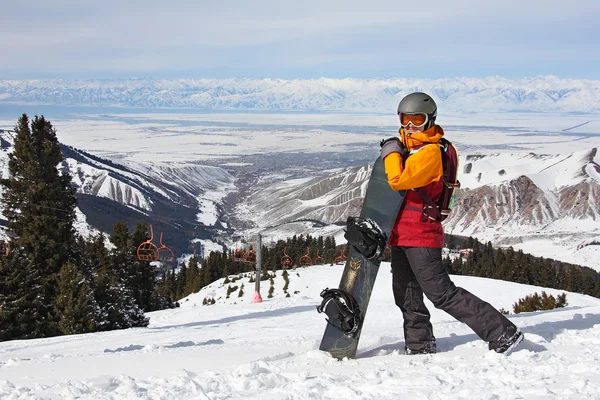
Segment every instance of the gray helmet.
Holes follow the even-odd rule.
[[[404,97],[400,102],[397,109],[397,113],[415,114],[420,113],[426,114],[429,117],[425,126],[425,130],[430,128],[434,125],[437,114],[437,106],[432,97],[422,92],[414,92]]]

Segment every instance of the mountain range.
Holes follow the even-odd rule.
[[[176,254],[191,253],[198,250],[193,243],[199,240],[213,241],[224,229],[213,209],[205,204],[209,200],[203,199],[203,194],[217,190],[232,190],[233,177],[222,168],[182,163],[175,165],[148,165],[131,168],[93,155],[82,150],[60,144],[64,159],[58,168],[63,172],[71,175],[73,184],[77,190],[79,215],[83,216],[83,221],[78,221],[78,229],[83,235],[100,231],[110,234],[116,221],[128,221],[131,230],[138,221],[153,225],[156,244],[160,234],[164,233],[164,241]],[[12,149],[14,132],[0,129],[0,173],[3,178],[8,177],[8,155]]]
[[[208,250],[221,250],[241,238],[249,242],[256,233],[262,233],[266,243],[299,234],[330,235],[343,244],[343,226],[347,217],[359,213],[371,168],[365,161],[374,158],[373,146],[355,148],[365,156],[351,162],[348,150],[334,155],[319,154],[318,150],[287,153],[293,130],[279,132],[284,141],[263,154],[239,155],[239,162],[219,161],[218,157],[210,162],[178,159],[181,151],[189,149],[170,146],[163,148],[173,156],[162,160],[150,157],[137,159],[120,158],[119,148],[109,139],[101,137],[95,140],[107,142],[100,147],[112,150],[101,157],[89,151],[63,145],[64,161],[60,168],[71,175],[77,188],[82,221],[79,225],[82,231],[99,230],[110,233],[115,222],[126,219],[132,225],[141,220],[152,224],[156,238],[163,232],[165,241],[178,256],[196,252],[198,242]],[[445,232],[490,241],[496,246],[512,246],[536,255],[587,266],[599,270],[600,248],[600,157],[597,146],[571,152],[565,151],[553,154],[536,153],[506,147],[498,153],[488,149],[482,153],[478,146],[464,147],[465,151],[461,155],[460,178],[462,185],[455,209],[445,224]],[[4,129],[0,134],[0,171],[7,177],[7,155],[11,150],[14,132]],[[197,141],[196,137],[167,136],[168,141],[190,143]],[[206,140],[215,140],[216,136],[208,132]],[[345,163],[336,163],[335,157],[343,158]],[[272,135],[268,132],[263,134],[267,142]],[[507,135],[509,141],[516,137]]]
[[[48,104],[58,106],[83,106],[198,109],[205,110],[328,110],[386,112],[394,108],[403,96],[414,91],[427,91],[448,110],[509,111],[568,112],[596,112],[600,110],[600,80],[564,79],[553,76],[539,76],[521,79],[511,79],[495,76],[481,78],[412,79],[408,78],[372,79],[261,79],[156,79],[150,78],[91,80],[0,80],[0,104]]]
[[[446,233],[476,237],[482,241],[490,241],[496,246],[513,246],[534,254],[587,266],[600,271],[600,156],[599,147],[570,154],[546,155],[520,152],[483,155],[465,155],[461,158],[460,177],[461,185],[453,212],[444,223]],[[347,217],[358,214],[371,170],[369,166],[345,168],[336,173],[306,181],[274,184],[252,193],[236,213],[247,216],[257,227],[253,231],[261,231],[266,237],[277,237],[294,230],[288,226],[290,221],[317,221],[328,224],[337,224],[337,230],[325,229],[339,240],[343,240],[343,225]],[[324,231],[323,225],[313,224],[313,232]],[[300,229],[308,229],[304,224]]]

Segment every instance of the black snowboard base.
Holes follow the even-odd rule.
[[[360,310],[359,325],[353,330],[352,334],[348,334],[330,323],[327,324],[319,349],[328,352],[336,359],[355,358],[357,349],[369,302],[381,261],[379,257],[369,258],[362,254],[369,246],[351,245],[346,261],[339,287],[355,300]],[[399,192],[392,190],[388,183],[383,161],[379,156],[374,165],[368,184],[360,215],[360,218],[369,220],[376,224],[386,244],[393,227],[396,217],[404,198],[404,192]]]

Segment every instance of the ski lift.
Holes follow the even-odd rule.
[[[8,239],[1,231],[0,234],[0,256],[4,256],[5,257],[9,255],[10,251],[10,244]]]
[[[234,262],[244,262],[246,255],[246,254],[243,250],[239,249],[236,246],[236,249],[234,253],[233,254],[232,258]]]
[[[286,253],[286,249],[284,246],[284,255],[281,259],[281,264],[284,269],[290,267],[292,264],[292,258]]]
[[[325,262],[323,258],[319,256],[319,251],[317,248],[316,257],[313,261],[315,265],[322,264],[326,263]]]
[[[157,260],[164,262],[173,262],[175,259],[173,251],[170,248],[163,244],[162,240],[163,236],[163,234],[161,231],[160,238],[160,245],[161,245],[157,250]]]
[[[156,261],[158,258],[158,248],[152,243],[153,237],[153,231],[151,223],[150,226],[150,230],[151,236],[149,240],[145,241],[138,246],[137,250],[137,254],[138,260],[143,261]]]
[[[257,260],[257,256],[252,247],[248,252],[246,252],[243,262],[250,264],[256,264]]]
[[[340,256],[336,257],[334,261],[335,265],[336,264],[344,263],[346,261],[346,257],[344,253],[344,250],[341,250],[341,252]]]
[[[310,251],[310,248],[308,246],[307,250],[307,254],[301,257],[300,260],[300,264],[302,267],[309,266],[313,264],[312,260],[309,255]]]

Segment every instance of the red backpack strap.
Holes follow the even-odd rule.
[[[413,190],[420,195],[423,201],[423,212],[424,216],[431,220],[437,221],[441,221],[442,215],[439,209],[437,204],[424,192],[423,188],[417,188]]]

